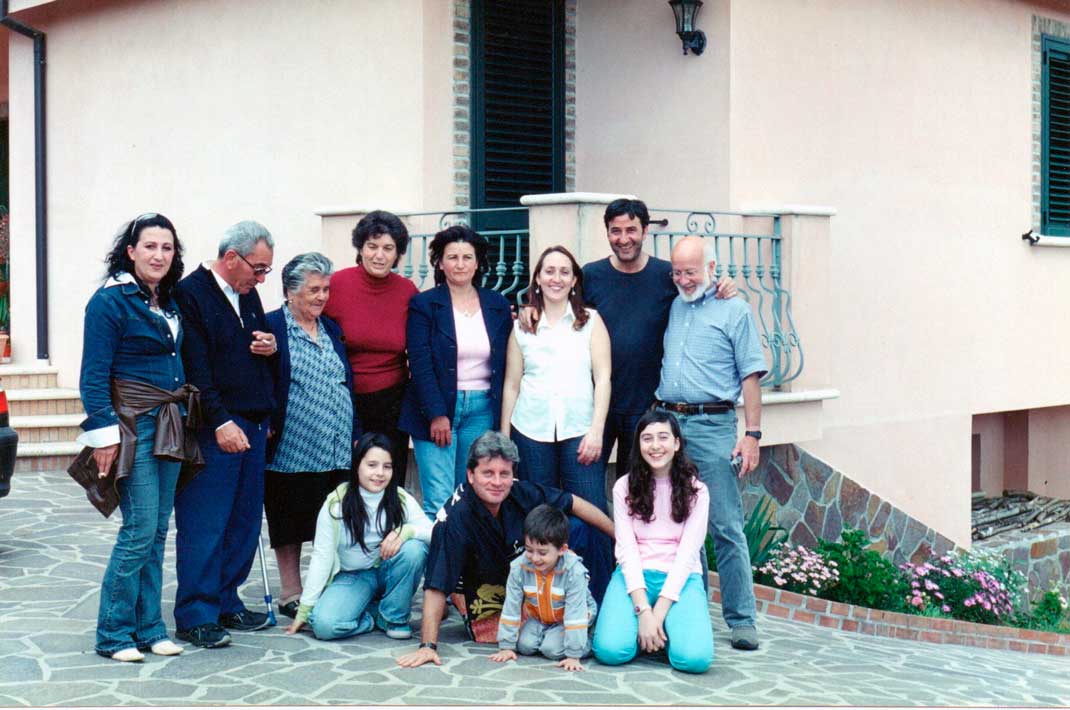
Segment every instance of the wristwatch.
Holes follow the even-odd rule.
[[[642,606],[636,605],[634,608],[634,612],[637,617],[642,613],[646,611],[652,611],[651,605],[646,605]]]
[[[437,643],[433,642],[420,642],[418,649],[428,648],[433,651],[437,651]]]
[[[762,432],[759,430],[745,430],[745,436],[749,436],[754,438],[760,441],[762,437]]]

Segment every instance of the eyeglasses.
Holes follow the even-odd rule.
[[[235,254],[239,256],[247,265],[249,265],[255,276],[264,276],[272,272],[272,267],[264,265],[254,265],[239,253],[235,251]]]

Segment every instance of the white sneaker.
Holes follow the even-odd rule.
[[[169,639],[162,639],[152,645],[150,649],[153,654],[164,656],[173,656],[181,654],[183,652],[184,648],[176,644]]]
[[[111,656],[112,659],[122,662],[140,662],[144,660],[144,655],[135,647],[130,647],[114,652]]]

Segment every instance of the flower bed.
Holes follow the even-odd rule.
[[[892,612],[879,611],[849,604],[835,602],[755,583],[754,589],[758,611],[773,617],[849,632],[885,637],[936,643],[1063,656],[1070,656],[1070,635],[1056,633]],[[721,603],[718,574],[710,572],[710,583],[713,601]]]

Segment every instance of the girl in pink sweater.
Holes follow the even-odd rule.
[[[679,671],[704,673],[712,663],[714,651],[707,598],[701,576],[700,558],[707,529],[709,495],[706,486],[698,480],[696,467],[686,455],[678,423],[671,413],[656,409],[644,415],[637,424],[628,476],[618,479],[613,490],[617,566],[606,591],[593,640],[594,655],[602,664],[619,665],[632,660],[639,650],[654,652],[667,648],[669,663]]]

